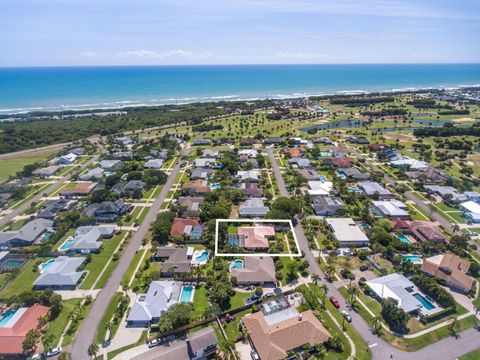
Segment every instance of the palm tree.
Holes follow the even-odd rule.
[[[378,334],[380,329],[381,324],[381,320],[380,317],[376,316],[372,318],[372,326],[376,333]]]
[[[328,290],[329,290],[327,285],[325,284],[321,284],[319,287],[322,294],[322,305],[325,309],[326,294],[327,296]]]
[[[317,274],[313,274],[311,278],[312,278],[312,282],[316,285],[318,284],[318,281],[320,281],[320,276]]]
[[[95,343],[92,343],[88,348],[88,354],[89,356],[93,356],[96,360],[97,358],[97,354],[99,350],[99,346]]]
[[[350,299],[350,303],[352,307],[353,308],[354,308],[355,302],[355,297],[358,291],[358,290],[357,286],[354,285],[349,287]]]
[[[331,280],[333,275],[335,272],[335,267],[331,264],[327,264],[324,271],[326,276]]]
[[[460,226],[457,224],[453,224],[451,228],[452,229],[452,233],[454,234],[459,231],[460,231]]]

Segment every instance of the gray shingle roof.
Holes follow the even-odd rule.
[[[78,267],[85,261],[85,257],[73,257],[61,256],[55,259],[55,262],[48,267],[42,270],[42,272],[38,279],[34,282],[34,286],[39,287],[50,287],[71,286],[75,286],[83,275],[84,271],[77,272]]]

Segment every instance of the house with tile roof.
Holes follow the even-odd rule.
[[[189,197],[180,197],[177,202],[177,204],[183,209],[180,214],[184,217],[198,217],[200,213],[200,207],[204,200],[204,198],[202,197],[193,197],[187,196]]]
[[[435,277],[445,284],[453,290],[458,292],[465,293],[469,292],[476,280],[467,274],[471,264],[467,261],[454,254],[448,253],[434,256],[424,259],[421,267],[421,271],[428,276]]]
[[[242,268],[231,268],[231,276],[235,278],[238,285],[251,285],[256,284],[263,285],[267,283],[275,284],[276,282],[274,263],[272,257],[266,256],[260,257],[244,257],[243,261],[244,261]]]
[[[331,337],[330,333],[324,327],[311,310],[309,310],[299,313],[290,309],[286,309],[281,312],[274,313],[270,315],[266,315],[261,311],[250,314],[242,318],[242,324],[246,329],[254,348],[262,360],[278,360],[286,358],[290,350],[294,350],[300,348],[306,344],[314,345],[324,343]]]
[[[40,319],[47,316],[49,312],[49,308],[45,306],[37,304],[27,308],[23,307],[10,311],[15,311],[12,317],[0,326],[0,358],[24,358],[24,353],[22,344],[28,332],[34,329],[39,329],[40,325]]]
[[[210,187],[208,186],[208,182],[207,180],[197,179],[198,180],[193,180],[185,183],[182,187],[182,191],[185,193],[192,195],[203,195],[211,191]]]
[[[246,195],[250,197],[262,197],[263,192],[261,186],[257,183],[242,183],[238,185],[238,189],[239,189]]]
[[[446,241],[446,237],[432,222],[426,221],[416,220],[410,221],[397,218],[393,218],[389,220],[394,230],[399,231],[405,234],[411,235],[418,241],[427,241],[437,243],[442,243]]]
[[[241,227],[237,228],[238,242],[238,246],[243,247],[247,249],[268,249],[269,245],[268,240],[275,237],[275,231],[274,227],[270,226],[253,226],[249,227]]]
[[[181,237],[186,236],[191,237],[192,232],[195,227],[200,227],[201,225],[199,218],[182,218],[176,217],[173,222],[171,228],[170,235],[173,237]]]

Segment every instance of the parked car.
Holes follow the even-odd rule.
[[[160,340],[156,338],[157,339],[151,340],[153,341],[148,342],[148,347],[151,348],[152,348],[159,345],[160,344]]]
[[[108,347],[111,343],[111,340],[107,339],[108,340],[104,340],[102,343],[102,347],[104,348]]]
[[[352,319],[347,311],[343,310],[344,311],[341,311],[342,316],[344,317],[346,321],[350,323],[351,321],[352,323]]]
[[[54,348],[47,352],[46,355],[47,359],[49,357],[51,357],[55,356],[61,353],[62,352],[62,348],[60,347],[56,347],[58,348]]]
[[[337,299],[333,296],[332,295],[329,299],[330,301],[337,309],[340,308],[340,304]]]
[[[251,297],[251,300],[254,301],[255,301],[261,298],[261,296],[257,294],[253,294]]]
[[[268,293],[263,296],[265,299],[275,296],[275,294],[273,293]]]
[[[257,350],[252,349],[250,355],[251,353],[251,356],[252,360],[260,360],[260,358],[257,352],[255,351]]]
[[[33,360],[40,360],[44,359],[44,355],[40,353],[41,354],[35,354],[31,357],[28,359]]]
[[[364,272],[362,271],[367,271],[369,269],[368,265],[361,265],[360,267],[360,271]]]

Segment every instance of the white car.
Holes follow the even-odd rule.
[[[47,359],[49,357],[52,357],[61,353],[62,352],[62,348],[60,347],[56,347],[58,348],[54,348],[47,352],[46,355]]]
[[[347,322],[352,322],[352,319],[347,311],[343,310],[344,311],[341,311],[342,316],[344,317]]]
[[[148,347],[151,348],[152,348],[159,345],[160,344],[160,340],[159,339],[155,339],[153,340],[148,343]]]
[[[257,352],[255,351],[257,350],[252,349],[251,352],[251,356],[252,360],[260,360],[260,358]]]
[[[30,356],[30,360],[39,360],[43,359],[43,354],[34,354],[31,358]]]

